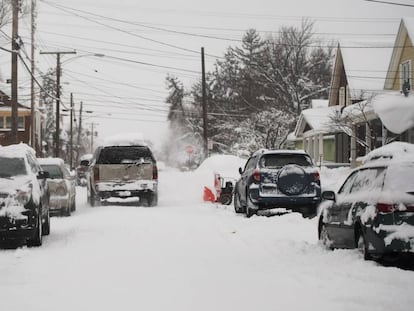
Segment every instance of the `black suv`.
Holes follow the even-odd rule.
[[[320,176],[317,168],[313,166],[312,160],[309,155],[302,151],[284,150],[259,150],[252,155],[248,160],[244,169],[238,168],[241,175],[235,186],[234,201],[234,205],[236,213],[246,213],[247,218],[261,210],[277,208],[286,208],[290,210],[301,212],[304,217],[311,217],[316,215],[316,210],[321,198]]]
[[[0,147],[0,241],[20,240],[27,241],[28,246],[40,246],[42,243],[42,235],[49,235],[50,229],[49,198],[46,178],[50,175],[42,170],[37,160],[33,149],[24,144],[18,144],[5,147]]]

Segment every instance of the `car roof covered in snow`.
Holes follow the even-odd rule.
[[[25,156],[28,152],[32,154],[35,158],[36,155],[35,150],[26,144],[22,143],[18,144],[17,144],[5,146],[0,146],[0,156],[5,157],[25,157]]]
[[[51,158],[38,158],[39,164],[42,165],[53,165],[60,166],[64,164],[64,163],[63,159],[59,158],[55,158],[49,157]]]
[[[119,146],[148,146],[148,144],[144,141],[144,137],[142,133],[126,133],[124,134],[119,134],[111,136],[108,137],[104,139],[101,145],[102,147]]]
[[[410,162],[414,161],[414,144],[407,143],[403,142],[392,142],[392,143],[385,145],[370,152],[365,156],[361,158],[362,163],[366,166],[368,164],[374,162],[391,162],[389,161],[396,162]]]
[[[279,150],[275,150],[261,149],[257,151],[252,155],[263,154],[296,154],[307,155],[307,153],[303,150],[289,150],[285,149]]]

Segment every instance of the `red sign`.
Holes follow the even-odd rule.
[[[193,147],[189,145],[190,146],[187,146],[186,145],[185,150],[188,154],[192,154],[193,152]]]

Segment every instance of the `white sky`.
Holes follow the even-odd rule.
[[[38,2],[37,51],[66,51],[76,49],[78,56],[68,55],[62,57],[63,102],[68,105],[70,92],[73,92],[77,108],[82,99],[85,109],[94,113],[85,114],[85,122],[96,122],[99,135],[103,137],[122,132],[138,131],[154,141],[158,141],[165,136],[167,127],[166,116],[168,106],[163,102],[166,96],[165,79],[168,72],[177,75],[188,87],[200,77],[200,58],[198,54],[202,45],[208,54],[221,56],[229,45],[238,45],[238,41],[222,40],[172,33],[176,31],[235,40],[240,40],[245,30],[255,28],[263,34],[278,30],[281,25],[298,25],[304,15],[315,21],[315,32],[325,41],[344,39],[357,45],[368,41],[372,44],[386,43],[393,44],[401,16],[414,16],[414,8],[387,5],[357,0],[261,0],[251,1],[241,0],[211,1],[187,0],[155,0],[151,1],[121,0],[48,0]],[[36,55],[37,67],[44,72],[51,67],[55,67],[56,60],[54,56]],[[28,76],[23,72],[20,76],[20,101],[24,102],[29,92]],[[9,70],[9,56],[2,52],[0,66],[1,78],[5,79]],[[20,33],[26,43],[26,49],[30,51],[30,42],[27,32],[29,23],[27,19],[20,22]],[[176,70],[138,64],[133,62],[146,62],[154,65],[181,68]],[[207,70],[212,69],[215,57],[207,57]],[[150,41],[155,40],[186,49],[182,50]],[[69,12],[66,8],[56,9],[55,4],[78,10]],[[151,29],[147,26],[166,29],[170,32]],[[91,55],[96,53],[105,54],[105,58]],[[130,22],[124,24],[110,18]],[[402,3],[414,3],[407,0],[398,0]],[[2,46],[8,47],[7,42],[4,38]],[[95,17],[80,11],[94,13]],[[75,15],[86,16],[90,21]],[[128,59],[122,61],[116,58]]]

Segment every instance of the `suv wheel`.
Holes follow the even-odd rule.
[[[44,236],[45,234],[45,236],[50,234],[50,213],[48,209],[46,219],[44,225],[43,223],[42,232]]]
[[[42,244],[42,226],[41,213],[40,208],[38,213],[37,220],[37,221],[35,233],[33,238],[28,240],[27,242],[27,246],[30,247],[34,247],[41,246]]]

